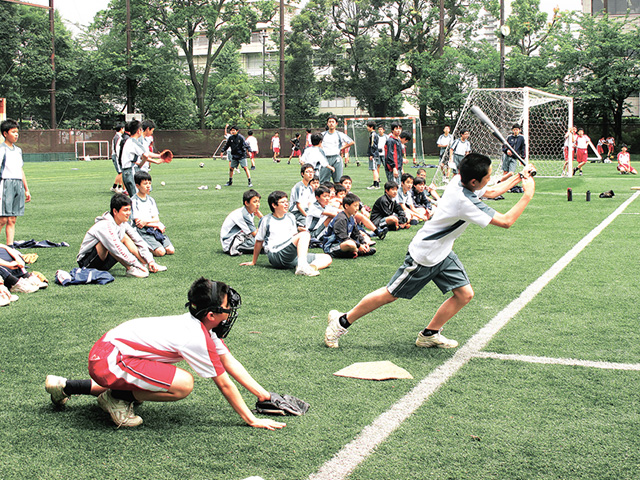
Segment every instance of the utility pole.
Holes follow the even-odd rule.
[[[134,91],[133,79],[130,78],[131,72],[131,17],[130,0],[126,0],[126,44],[127,66],[126,82],[127,98],[127,114],[135,113],[134,96]]]
[[[280,95],[280,135],[281,139],[284,139],[285,129],[286,125],[285,120],[285,74],[284,37],[285,12],[284,11],[284,0],[280,0],[280,10],[279,14],[280,20],[279,44],[280,52]]]
[[[504,70],[505,62],[505,37],[508,33],[504,23],[505,19],[505,7],[504,0],[500,0],[500,33],[499,37],[500,43],[500,67],[499,88],[505,88],[505,74]]]

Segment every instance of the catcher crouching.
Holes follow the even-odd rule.
[[[247,406],[230,376],[257,397],[256,412],[280,415],[302,415],[310,406],[303,401],[291,396],[272,393],[263,388],[232,355],[222,339],[227,336],[237,317],[237,311],[241,304],[241,297],[234,289],[222,282],[217,282],[201,277],[192,284],[188,294],[188,313],[171,316],[140,318],[128,321],[110,330],[95,343],[89,354],[89,372],[91,379],[73,380],[53,375],[46,376],[45,387],[56,407],[64,406],[71,395],[84,394],[97,396],[98,403],[117,426],[136,427],[144,422],[134,411],[134,404],[146,401],[168,402],[182,400],[192,392],[194,384],[192,374],[173,365],[184,359],[201,377],[212,379],[232,407],[249,426],[273,430],[283,428],[287,424],[269,419],[257,418]]]

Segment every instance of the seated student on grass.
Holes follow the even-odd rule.
[[[273,267],[281,269],[295,269],[295,275],[315,276],[319,274],[318,270],[328,267],[332,260],[330,256],[325,254],[312,254],[308,253],[310,238],[309,232],[296,224],[295,217],[288,210],[289,204],[286,193],[281,191],[273,191],[267,199],[272,213],[263,217],[260,222],[254,248],[252,261],[240,264],[250,266],[256,265],[259,255],[263,247],[267,255],[269,262]]]
[[[80,267],[93,268],[100,270],[107,271],[117,263],[122,264],[126,269],[126,275],[141,278],[148,277],[149,272],[157,272],[166,270],[166,267],[158,265],[154,260],[148,246],[129,222],[131,214],[131,199],[123,194],[115,194],[111,199],[109,212],[105,212],[102,216],[96,217],[94,224],[86,233],[77,256],[77,262]]]
[[[200,377],[212,379],[227,401],[249,426],[271,430],[283,428],[286,424],[256,417],[247,406],[231,377],[261,401],[270,400],[271,394],[255,381],[238,360],[234,358],[223,341],[234,323],[241,300],[240,295],[225,283],[212,281],[201,277],[192,284],[188,293],[188,313],[159,317],[139,318],[123,323],[104,334],[94,345],[89,354],[89,374],[92,379],[74,380],[50,374],[45,379],[45,389],[56,406],[63,407],[72,395],[95,395],[99,405],[118,427],[136,427],[144,422],[134,411],[134,402],[174,402],[187,397],[195,387],[192,374],[174,364],[184,359]]]
[[[355,215],[356,223],[371,231],[375,235],[381,239],[385,238],[388,229],[384,228],[380,229],[375,225],[371,221],[368,214],[364,209],[364,205],[360,202],[359,210]],[[351,193],[353,182],[350,176],[344,174],[340,179],[339,183],[345,190],[345,195]],[[371,243],[376,244],[372,242],[369,236],[365,234],[366,243]],[[342,196],[342,189],[338,187],[341,194]]]
[[[301,167],[300,172],[302,180],[295,184],[291,191],[289,212],[293,214],[299,227],[305,225],[305,219],[310,204],[313,203],[313,193],[310,184],[314,176],[314,170],[312,165],[308,164],[303,164]]]
[[[131,199],[131,204],[132,210],[131,217],[138,233],[148,246],[154,256],[163,256],[166,254],[171,255],[175,253],[175,249],[168,237],[165,234],[166,229],[164,224],[159,219],[159,212],[155,201],[150,195],[152,179],[149,173],[144,171],[140,171],[135,174],[135,182],[138,192]]]
[[[255,189],[250,189],[243,193],[243,207],[237,209],[228,214],[221,227],[220,236],[223,252],[234,256],[246,253],[252,253],[255,245],[255,238],[257,231],[254,221],[255,216],[262,219],[262,214],[259,209],[261,196]]]
[[[409,224],[403,209],[395,200],[398,190],[398,184],[393,181],[389,181],[384,184],[385,193],[377,199],[372,208],[370,218],[373,223],[376,227],[381,229],[385,227],[389,230],[394,231],[400,229],[409,228]]]
[[[387,285],[366,295],[356,306],[345,314],[333,309],[329,314],[329,324],[325,332],[325,344],[331,348],[339,348],[338,340],[356,320],[384,305],[391,303],[399,298],[412,299],[426,284],[433,281],[443,293],[453,293],[438,309],[426,328],[418,333],[415,345],[419,347],[454,348],[459,343],[441,335],[442,326],[473,299],[474,293],[465,269],[452,249],[454,242],[471,222],[484,228],[490,224],[504,228],[511,227],[524,211],[534,195],[535,185],[531,172],[534,167],[530,164],[523,171],[523,183],[524,193],[517,203],[505,214],[497,212],[480,201],[482,197],[495,198],[518,184],[522,178],[518,175],[492,187],[486,188],[491,176],[491,159],[484,155],[472,153],[466,156],[460,163],[460,174],[452,179],[433,218],[422,227],[410,243],[403,265],[397,270]]]
[[[48,286],[48,283],[42,281],[36,275],[31,273],[26,270],[25,263],[19,251],[6,245],[0,244],[0,277],[6,288],[15,293],[32,293]]]
[[[355,258],[359,256],[373,255],[376,251],[375,248],[369,246],[356,224],[355,215],[358,211],[360,207],[360,200],[354,193],[348,193],[343,200],[343,208],[329,224],[323,238],[323,251],[335,258]]]
[[[431,197],[430,202],[437,206],[438,199],[440,199],[440,195],[438,194],[436,186],[433,182],[427,184],[427,171],[423,168],[419,168],[416,173],[416,178],[422,178],[426,186],[426,195]],[[415,184],[415,178],[414,180],[414,186]]]
[[[332,219],[338,214],[339,209],[333,206],[329,205],[330,201],[330,193],[328,188],[324,185],[320,185],[315,192],[316,201],[310,206],[306,220],[305,228],[309,231],[312,241],[319,241],[323,235]]]
[[[627,145],[623,144],[621,146],[621,150],[618,154],[617,158],[618,162],[617,169],[621,174],[637,174],[637,170],[631,166],[630,161],[630,155],[627,149]]]
[[[305,149],[300,160],[301,163],[305,164],[309,164],[313,166],[316,175],[319,175],[321,167],[328,167],[328,163],[324,152],[322,149],[322,142],[323,136],[320,134],[313,134],[311,137],[311,146],[306,148]]]
[[[423,216],[428,220],[432,215],[433,206],[426,194],[426,185],[424,179],[417,176],[414,180],[413,187],[411,191],[411,198],[413,203],[413,207],[417,213]]]
[[[402,208],[405,213],[405,215],[409,221],[410,225],[417,225],[419,221],[424,221],[429,220],[427,216],[419,212],[415,207],[412,195],[412,191],[414,179],[412,175],[404,173],[401,178],[401,185],[397,193],[395,200]]]

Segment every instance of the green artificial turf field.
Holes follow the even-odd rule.
[[[465,266],[477,296],[446,326],[444,334],[461,342],[455,350],[417,349],[413,342],[445,297],[431,284],[411,301],[399,300],[356,322],[337,350],[325,348],[323,338],[329,309],[347,310],[369,292],[385,284],[401,263],[416,229],[389,234],[373,257],[336,261],[318,277],[309,278],[270,268],[264,256],[256,267],[239,267],[249,257],[228,257],[221,252],[218,230],[227,213],[240,206],[246,183],[244,173],[236,174],[233,187],[213,188],[227,181],[227,163],[219,160],[176,159],[171,164],[153,167],[153,193],[177,254],[158,260],[169,269],[145,279],[125,277],[123,266],[113,267],[113,284],[62,287],[52,283],[56,269],[72,270],[82,237],[96,217],[108,209],[114,170],[109,161],[29,163],[24,166],[33,199],[17,223],[16,239],[67,241],[71,247],[30,250],[40,256],[31,269],[43,272],[52,282],[48,289],[27,295],[0,311],[0,478],[232,479],[239,480],[254,475],[270,480],[317,478],[336,479],[349,472],[352,479],[555,478],[635,479],[640,461],[638,381],[640,377],[640,308],[637,301],[640,200],[635,200],[513,314],[503,328],[493,330],[482,348],[470,348],[467,342],[534,282],[635,193],[630,190],[640,179],[617,174],[614,164],[588,164],[584,176],[570,179],[537,179],[536,196],[512,229],[470,227],[454,247]],[[226,344],[264,388],[301,397],[312,405],[305,417],[286,417],[287,428],[274,432],[246,427],[210,380],[196,378],[193,394],[173,404],[146,403],[135,410],[145,421],[138,429],[117,429],[91,396],[73,397],[63,411],[55,410],[43,388],[46,374],[86,379],[89,347],[109,328],[134,317],[183,313],[188,286],[200,275],[228,282],[241,293],[244,305]],[[346,448],[335,472],[324,464],[433,372],[446,372],[438,388],[416,404],[405,420],[358,460]],[[275,189],[289,190],[300,178],[298,166],[259,158],[252,182],[262,196],[262,213],[269,213],[266,197]],[[367,381],[332,376],[334,372],[355,362],[388,360],[409,371],[415,380]],[[366,190],[372,179],[365,166],[350,166],[344,171],[354,179],[354,191],[369,206],[384,192]],[[487,203],[505,213],[521,195],[507,193],[504,200]],[[613,188],[613,199],[598,199],[598,194]],[[566,188],[573,188],[573,202],[566,202]],[[240,390],[250,407],[256,399]],[[585,202],[585,191],[592,191],[591,202]]]

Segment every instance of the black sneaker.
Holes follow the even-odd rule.
[[[388,232],[389,231],[387,227],[383,227],[381,228],[377,228],[374,233],[380,240],[383,240]]]
[[[227,186],[232,186],[232,182],[230,181],[229,181],[224,185]]]
[[[253,185],[250,179],[248,182],[248,187],[253,187]]]

